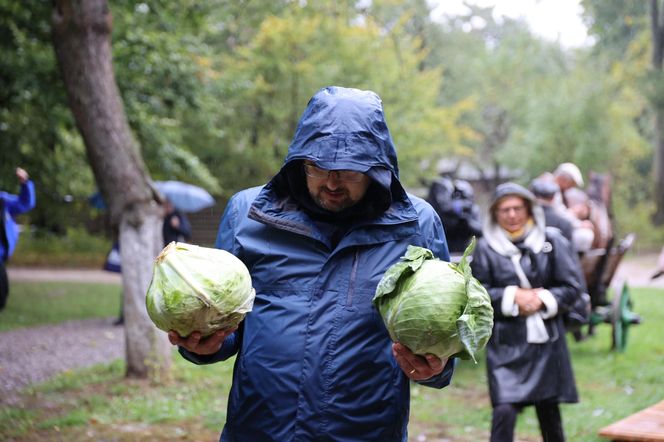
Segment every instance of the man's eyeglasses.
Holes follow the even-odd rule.
[[[341,181],[348,182],[358,182],[362,181],[364,174],[360,172],[348,170],[330,170],[322,169],[314,165],[308,164],[304,164],[304,170],[306,175],[312,178],[317,179],[328,179],[331,174],[335,174],[337,179]]]
[[[497,211],[498,214],[503,215],[507,215],[511,212],[513,211],[517,214],[522,214],[527,210],[526,206],[522,205],[518,206],[499,208]]]

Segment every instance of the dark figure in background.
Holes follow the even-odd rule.
[[[479,206],[474,203],[474,192],[472,186],[465,180],[456,180],[446,177],[441,177],[433,182],[430,188],[428,200],[443,222],[450,253],[457,254],[463,254],[473,235],[479,238],[482,234],[482,229]]]
[[[122,273],[121,260],[119,240],[114,240],[112,247],[107,256],[103,266],[103,270],[115,273]],[[118,318],[113,322],[113,325],[122,325],[124,322],[123,305],[124,307],[124,296],[122,291],[120,291],[120,309]]]
[[[581,294],[574,255],[569,243],[558,230],[545,227],[544,215],[531,192],[516,183],[503,183],[496,188],[489,211],[483,237],[479,240],[471,264],[474,276],[484,285],[490,295],[495,314],[493,333],[487,346],[487,368],[489,391],[493,410],[491,432],[491,442],[513,442],[517,414],[526,406],[534,404],[544,442],[559,442],[565,440],[559,404],[579,402],[565,336],[563,315]]]
[[[34,208],[36,204],[36,199],[34,185],[30,179],[28,173],[22,168],[18,167],[15,172],[20,185],[20,191],[18,195],[0,191],[0,310],[4,309],[9,293],[9,283],[5,266],[6,261],[11,257],[18,242],[19,234],[19,229],[14,218],[15,216],[26,212]]]
[[[551,180],[539,178],[531,182],[531,189],[537,200],[544,212],[546,226],[557,228],[568,241],[574,251],[573,258],[577,261],[574,266],[581,289],[582,295],[568,312],[564,313],[564,320],[567,330],[572,333],[576,341],[583,340],[583,334],[580,328],[589,323],[591,306],[585,278],[579,256],[574,243],[574,225],[565,214],[561,213],[554,203],[554,196],[559,192],[559,188],[558,184]]]
[[[426,247],[442,260],[449,259],[443,228],[439,218],[427,202],[407,193],[399,180],[396,151],[384,117],[381,99],[374,92],[330,86],[313,95],[301,118],[281,170],[266,185],[241,191],[230,199],[220,224],[217,246],[239,257],[249,269],[256,294],[253,309],[235,330],[221,330],[203,339],[198,331],[184,338],[171,331],[168,337],[185,358],[197,364],[215,363],[236,356],[222,441],[407,441],[411,381],[439,389],[449,384],[455,365],[454,358],[415,355],[406,347],[392,341],[371,299],[384,272],[404,254],[409,244]]]
[[[554,199],[555,195],[560,192],[560,188],[556,182],[541,178],[537,178],[531,184],[531,190],[537,199],[544,212],[545,220],[547,226],[558,228],[566,239],[572,244],[573,239],[573,225],[568,216],[563,213],[555,206]]]
[[[166,200],[164,205],[165,213],[163,227],[164,246],[168,245],[171,242],[189,242],[191,239],[191,226],[186,216],[175,208],[170,201]]]

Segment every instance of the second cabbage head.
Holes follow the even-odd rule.
[[[377,288],[373,303],[378,308],[392,340],[406,346],[416,354],[422,355],[430,353],[442,358],[451,357],[476,360],[476,354],[485,346],[491,335],[493,324],[493,310],[489,295],[482,285],[472,275],[468,261],[475,244],[474,238],[458,264],[438,260],[429,249],[409,245],[405,256],[386,271]]]

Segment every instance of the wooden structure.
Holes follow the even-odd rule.
[[[591,212],[590,219],[595,227],[595,235],[594,248],[584,253],[581,257],[581,265],[586,284],[587,292],[590,297],[591,311],[587,334],[593,335],[595,326],[601,323],[612,324],[612,350],[622,351],[626,348],[628,331],[630,326],[640,323],[641,317],[631,311],[632,303],[628,286],[626,281],[614,281],[614,276],[619,265],[625,255],[631,248],[636,237],[632,232],[616,244],[614,234],[611,198],[611,175],[590,172],[588,185],[586,191],[591,203]],[[576,331],[574,335],[577,340],[583,339],[582,332]],[[612,292],[612,299],[608,299],[608,292]]]
[[[603,428],[599,432],[600,436],[614,441],[637,442],[651,442],[664,441],[664,400],[656,404],[609,425]]]
[[[628,234],[617,246],[604,250],[592,250],[581,257],[581,263],[591,301],[591,313],[588,328],[588,335],[593,335],[595,326],[601,323],[612,324],[612,350],[622,351],[626,348],[629,326],[641,323],[641,318],[631,310],[632,302],[626,281],[614,281],[614,276],[621,261],[633,244],[635,238],[635,234]],[[613,296],[611,300],[607,300],[607,293],[611,289]]]

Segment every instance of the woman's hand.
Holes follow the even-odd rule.
[[[518,305],[520,315],[528,316],[533,314],[537,312],[543,305],[543,303],[537,294],[537,289],[529,289],[519,288],[516,290],[514,302]]]
[[[392,348],[392,352],[398,364],[408,378],[416,381],[428,379],[441,373],[447,362],[448,358],[441,359],[434,355],[428,353],[425,357],[415,354],[405,346],[399,343],[393,343]]]
[[[180,337],[176,331],[172,330],[168,332],[168,337],[171,344],[182,347],[191,352],[200,355],[208,355],[216,353],[221,347],[225,339],[234,332],[237,328],[234,329],[220,330],[209,336],[201,339],[201,333],[196,331],[191,333],[187,338]]]

